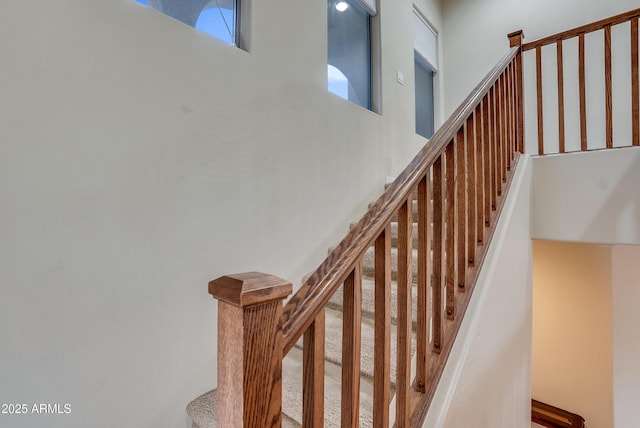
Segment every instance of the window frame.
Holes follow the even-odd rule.
[[[415,77],[415,68],[418,61],[422,63],[422,66],[433,73],[433,82],[432,80],[433,89],[432,93],[433,97],[433,121],[434,133],[438,128],[440,121],[441,114],[440,97],[440,75],[438,66],[440,59],[440,41],[439,34],[436,28],[414,4],[413,10],[414,24],[414,85],[416,84]],[[423,43],[426,39],[420,39],[418,22],[427,31],[433,35],[434,41],[432,44],[433,52],[425,52],[425,46],[430,43]],[[417,118],[417,111],[415,124],[416,134],[425,137],[417,132],[418,127]],[[417,100],[414,100],[414,109],[417,105]]]
[[[231,41],[218,37],[214,34],[203,29],[202,27],[198,28],[198,23],[205,10],[210,9],[206,6],[212,5],[211,9],[215,8],[220,11],[220,6],[216,0],[211,0],[204,4],[192,25],[191,22],[193,15],[183,15],[184,19],[188,19],[188,22],[178,17],[179,13],[170,14],[170,12],[167,8],[167,4],[160,3],[159,5],[154,6],[150,0],[133,0],[133,1],[158,12],[165,16],[175,20],[207,35],[228,45],[240,48],[244,50],[248,50],[248,40],[247,35],[249,27],[248,24],[248,13],[246,10],[245,3],[251,0],[230,0],[233,4],[232,10],[233,12],[233,31],[231,32],[225,20],[225,25],[226,29],[225,34],[229,34]],[[178,5],[181,0],[174,0]]]

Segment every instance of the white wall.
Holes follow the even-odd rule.
[[[326,6],[324,2],[246,1],[251,17],[250,52],[235,49],[129,0],[44,2],[7,1],[0,2],[0,147],[0,344],[0,403],[71,403],[72,415],[0,416],[1,426],[85,427],[90,426],[173,427],[185,425],[186,402],[215,386],[216,308],[205,287],[209,280],[226,273],[261,270],[298,282],[302,275],[313,269],[374,197],[381,192],[385,176],[396,174],[426,140],[414,136],[412,1],[381,0],[380,26],[382,38],[381,114],[371,112],[326,93]],[[438,0],[422,0],[416,3],[443,35]],[[405,72],[405,85],[395,83],[395,69]]]
[[[515,176],[475,290],[424,425],[426,427],[524,427],[530,425],[531,316],[532,251],[529,228],[531,170],[529,157],[522,157]]]
[[[532,237],[536,239],[615,244],[640,244],[640,191],[638,187],[640,180],[640,147],[631,147],[612,150],[537,157],[532,158],[534,173],[532,211]]]
[[[612,253],[612,276],[613,298],[612,304],[613,324],[613,377],[614,419],[616,428],[632,428],[636,426],[638,412],[637,405],[640,399],[640,337],[636,328],[640,323],[640,314],[638,310],[638,302],[640,302],[640,246],[613,246]]]
[[[571,411],[584,417],[589,428],[613,428],[613,363],[612,332],[616,328],[612,318],[612,247],[589,244],[541,241],[533,241],[533,291],[532,398]]]
[[[483,76],[491,69],[508,50],[507,34],[520,28],[524,31],[525,41],[531,41],[620,13],[637,8],[637,2],[633,0],[618,0],[610,2],[595,0],[567,0],[560,2],[553,0],[447,0],[442,2],[443,8],[444,26],[447,30],[444,47],[445,55],[445,66],[447,73],[445,111],[451,113]]]
[[[524,30],[525,43],[637,8],[638,4],[633,0],[604,1],[592,0],[569,0],[560,2],[552,0],[450,0],[443,2],[444,25],[447,30],[444,62],[447,73],[445,111],[452,112],[478,82],[508,50],[507,34],[518,29]],[[630,59],[630,25],[626,23],[612,28],[613,132],[615,146],[627,145],[631,138]],[[605,137],[604,39],[603,30],[586,36],[586,89],[587,139],[590,148],[604,147]],[[579,102],[577,60],[577,38],[565,42],[563,48],[564,77],[565,145],[567,151],[580,150]],[[546,154],[559,152],[556,47],[552,45],[542,49],[542,69],[544,120],[544,144]],[[537,154],[538,148],[535,50],[524,53],[525,144],[527,153]]]

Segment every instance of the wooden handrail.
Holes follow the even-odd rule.
[[[561,40],[567,40],[579,36],[579,35],[601,30],[608,26],[613,26],[632,20],[633,18],[640,17],[640,8],[608,18],[588,24],[584,25],[546,37],[530,42],[526,43],[522,45],[522,50],[526,51],[547,45],[556,43]]]
[[[581,416],[548,404],[532,399],[531,412],[532,420],[548,423],[559,428],[585,428],[585,419]]]
[[[512,47],[502,60],[497,64],[443,125],[439,129],[408,166],[383,193],[375,203],[287,303],[283,311],[283,347],[285,355],[309,326],[372,243],[389,222],[394,213],[406,199],[409,193],[418,183],[425,172],[444,151],[447,145],[453,138],[495,83],[506,67],[519,52],[519,47]]]

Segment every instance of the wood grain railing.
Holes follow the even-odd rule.
[[[563,153],[567,151],[566,136],[566,127],[565,80],[565,67],[567,57],[565,47],[567,41],[577,38],[578,99],[566,104],[578,104],[579,114],[579,151],[605,148],[612,148],[614,144],[614,121],[622,129],[624,117],[614,117],[614,89],[612,50],[612,27],[629,25],[630,55],[629,85],[631,96],[630,108],[631,112],[631,145],[640,146],[640,88],[638,68],[638,20],[640,16],[640,8],[631,11],[524,44],[522,47],[523,51],[534,51],[536,67],[537,123],[538,155],[556,152]],[[604,80],[604,121],[602,125],[605,131],[604,143],[588,138],[588,120],[596,120],[593,116],[587,114],[588,90],[600,91],[599,84],[589,85],[587,79],[588,52],[585,40],[588,34],[602,31],[602,41],[604,48],[604,60],[602,76]],[[558,141],[557,152],[550,143],[545,146],[545,116],[548,120],[554,111],[545,113],[544,98],[555,82],[557,89],[557,101]],[[543,48],[555,44],[556,56],[556,79],[548,79],[543,83]],[[598,73],[592,70],[592,75]],[[629,145],[623,143],[618,145]]]
[[[548,426],[556,428],[585,428],[585,420],[582,416],[536,400],[532,398],[531,413],[532,421],[544,426]]]
[[[324,369],[325,307],[332,295],[343,285],[342,391],[341,418],[343,427],[359,427],[360,394],[362,259],[369,246],[375,247],[375,277],[373,427],[389,427],[391,323],[391,220],[398,218],[397,317],[396,427],[416,427],[422,424],[460,326],[495,228],[501,208],[523,145],[523,123],[521,31],[509,35],[511,49],[469,96],[288,302],[283,309],[281,302],[292,288],[287,281],[260,273],[232,275],[209,282],[209,292],[219,300],[218,404],[222,427],[279,427],[281,423],[281,381],[282,359],[303,335],[303,427],[320,427],[324,426]],[[416,192],[418,208],[417,278],[412,278],[412,201]],[[412,377],[411,367],[412,307],[411,288],[417,286],[416,355],[416,374]]]

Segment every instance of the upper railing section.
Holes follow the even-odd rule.
[[[395,362],[396,427],[416,427],[422,424],[463,318],[490,241],[523,144],[523,115],[521,45],[522,33],[509,34],[511,49],[469,96],[301,287],[282,309],[281,301],[291,287],[287,282],[268,275],[253,273],[222,277],[210,283],[210,293],[219,299],[218,366],[218,409],[225,426],[280,427],[282,416],[282,360],[303,335],[303,359],[302,426],[324,427],[325,306],[342,285],[342,334],[340,415],[343,427],[358,427],[360,407],[360,383],[363,257],[368,248],[373,247],[375,261],[372,275],[374,284],[373,414],[369,417],[375,427],[388,428],[390,423],[389,406],[392,388],[391,330],[397,335]],[[395,261],[391,257],[392,230],[397,229]],[[397,306],[391,307],[392,269],[397,299]],[[416,368],[412,371],[412,336],[415,340]]]
[[[617,146],[640,145],[640,92],[638,68],[638,20],[640,16],[640,8],[631,11],[524,44],[523,51],[535,51],[535,63],[537,110],[537,126],[538,154],[561,153],[578,150],[583,151]],[[543,62],[551,65],[543,68]]]

